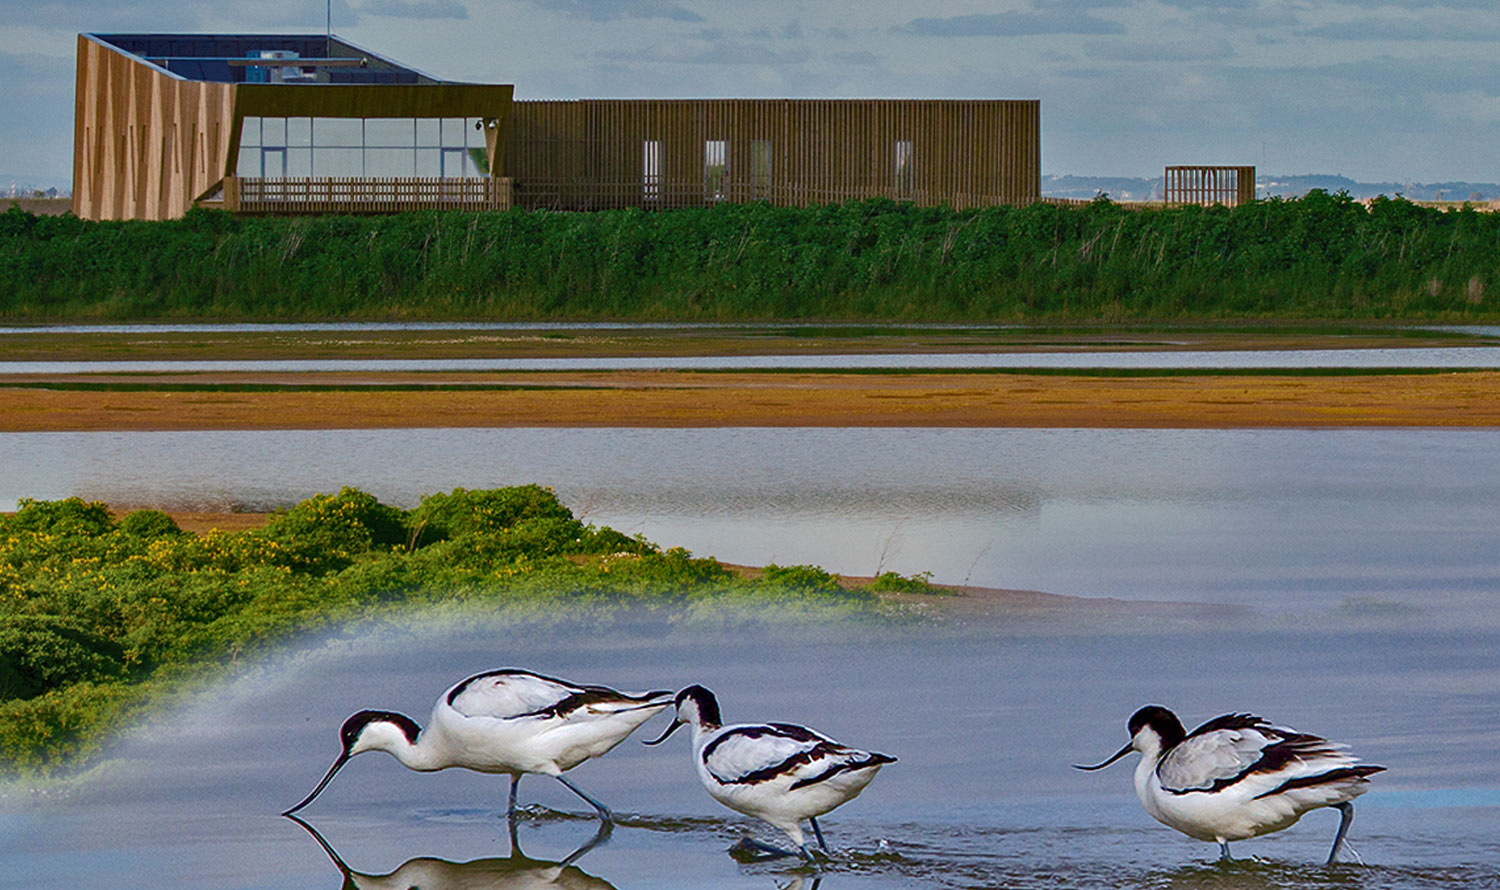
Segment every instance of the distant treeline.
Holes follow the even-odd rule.
[[[180,221],[102,223],[0,213],[0,316],[11,320],[193,318],[261,320],[307,318],[490,318],[513,319],[1010,321],[1027,319],[1320,318],[1494,318],[1500,290],[1500,213],[1427,209],[1404,200],[1377,199],[1368,207],[1344,195],[1314,192],[1300,199],[1262,201],[1240,207],[1129,209],[1102,199],[1085,206],[1034,205],[962,211],[877,201],[805,208],[740,205],[673,211],[430,213],[374,217],[243,218],[196,210]]]

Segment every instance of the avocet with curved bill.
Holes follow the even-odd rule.
[[[1135,790],[1145,809],[1160,822],[1194,838],[1219,843],[1222,859],[1230,859],[1229,842],[1251,838],[1287,828],[1310,810],[1333,806],[1342,815],[1327,862],[1334,863],[1353,818],[1352,800],[1367,791],[1368,777],[1386,768],[1360,763],[1341,746],[1322,738],[1271,725],[1251,714],[1228,714],[1211,720],[1187,734],[1174,712],[1154,705],[1142,708],[1129,719],[1130,742],[1102,764],[1075,768],[1098,771],[1135,750],[1143,755],[1134,775]]]
[[[282,815],[290,815],[309,805],[353,756],[368,751],[385,751],[409,769],[426,772],[456,767],[511,776],[508,816],[514,819],[519,778],[529,773],[553,776],[596,809],[602,821],[611,822],[611,811],[562,774],[589,759],[603,755],[624,740],[638,726],[673,703],[670,690],[633,694],[595,685],[581,685],[517,669],[503,669],[471,676],[447,690],[437,702],[426,730],[404,714],[364,709],[348,718],[340,730],[343,750],[313,792]]]
[[[789,835],[806,859],[813,858],[799,822],[808,819],[822,849],[828,850],[816,818],[859,795],[883,765],[897,761],[895,757],[848,747],[805,727],[781,723],[724,725],[714,693],[696,684],[679,691],[675,697],[676,719],[659,737],[644,744],[659,745],[681,725],[692,726],[694,761],[700,780],[714,799],[737,812],[760,818]],[[747,838],[751,847],[777,855],[798,855],[790,851]]]

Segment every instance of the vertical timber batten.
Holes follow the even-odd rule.
[[[524,100],[513,103],[504,174],[512,180],[516,206],[576,210],[634,206],[685,207],[714,203],[703,186],[705,144],[724,142],[723,201],[760,201],[789,206],[883,197],[958,208],[1036,201],[1040,198],[1039,100],[730,100]],[[644,145],[660,145],[653,189],[645,188]],[[907,172],[897,177],[897,142],[910,143]]]

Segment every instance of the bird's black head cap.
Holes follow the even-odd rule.
[[[697,707],[700,720],[703,725],[714,727],[722,726],[722,718],[718,703],[714,694],[704,686],[694,684],[684,688],[677,693],[675,704],[679,709],[685,700],[692,700]]]
[[[1169,709],[1156,705],[1149,705],[1140,709],[1131,717],[1128,725],[1131,736],[1134,737],[1142,728],[1150,727],[1161,737],[1164,748],[1169,748],[1181,742],[1187,735],[1178,717]]]
[[[345,752],[350,751],[365,727],[373,722],[387,722],[396,725],[411,743],[415,744],[421,728],[412,718],[396,712],[372,710],[362,710],[350,716],[343,724],[340,731],[341,741]]]

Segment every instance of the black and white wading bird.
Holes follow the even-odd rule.
[[[1229,842],[1255,837],[1290,827],[1304,814],[1317,808],[1334,807],[1342,816],[1327,862],[1334,863],[1353,817],[1352,800],[1367,791],[1368,777],[1386,768],[1362,763],[1345,751],[1346,746],[1315,736],[1272,725],[1251,714],[1229,714],[1213,719],[1189,733],[1171,710],[1155,705],[1142,708],[1129,719],[1131,741],[1109,759],[1095,766],[1074,766],[1084,770],[1100,770],[1134,750],[1143,754],[1134,776],[1135,791],[1147,812],[1160,822],[1198,840],[1218,842],[1222,859],[1230,859]]]
[[[511,776],[508,816],[514,819],[518,784],[522,774],[551,775],[596,809],[602,821],[611,822],[611,812],[562,773],[615,747],[641,724],[673,703],[670,690],[633,694],[595,685],[580,685],[516,669],[503,669],[471,676],[447,690],[437,702],[425,730],[403,713],[363,710],[347,718],[340,731],[343,750],[314,790],[282,815],[291,815],[311,803],[353,756],[369,751],[385,751],[409,769],[426,772],[456,767]]]
[[[723,725],[718,703],[712,691],[694,684],[676,693],[676,718],[661,736],[644,744],[659,745],[681,725],[692,726],[694,762],[701,782],[714,799],[733,810],[762,819],[790,836],[804,858],[813,859],[800,824],[809,820],[821,849],[828,850],[816,818],[858,796],[884,764],[895,762],[896,757],[850,748],[803,726],[780,723]],[[776,855],[798,855],[794,852],[747,838],[750,847]]]

